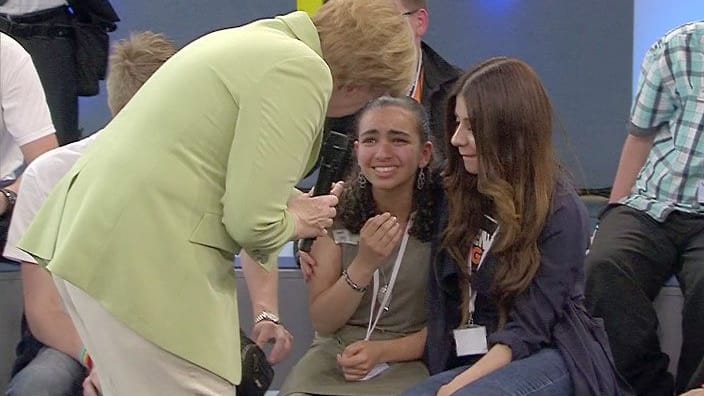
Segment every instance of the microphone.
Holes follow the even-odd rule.
[[[350,159],[351,147],[350,140],[347,135],[333,131],[329,131],[323,143],[320,156],[320,166],[318,178],[314,187],[313,196],[325,195],[329,194],[333,183],[339,180],[340,171],[346,168],[346,162]],[[299,249],[305,252],[310,252],[312,244],[315,238],[306,238],[300,244]]]

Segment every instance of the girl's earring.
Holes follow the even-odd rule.
[[[357,180],[359,187],[362,189],[366,188],[367,184],[367,180],[365,176],[361,173],[359,173]]]
[[[425,167],[419,169],[418,175],[417,177],[416,186],[418,190],[422,190],[425,184],[425,178],[426,180],[425,171]]]

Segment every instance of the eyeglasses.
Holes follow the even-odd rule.
[[[413,10],[404,12],[400,15],[404,16],[408,16],[416,13],[422,9],[419,9],[421,8]]]

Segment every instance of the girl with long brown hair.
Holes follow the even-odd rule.
[[[448,104],[448,110],[447,165],[444,175],[447,203],[443,207],[444,229],[434,244],[435,261],[429,285],[429,310],[426,358],[432,377],[408,391],[405,395],[619,395],[629,392],[615,372],[602,325],[590,317],[583,308],[584,257],[588,244],[588,218],[583,204],[560,170],[552,144],[553,112],[547,93],[535,72],[524,61],[508,58],[492,58],[465,74],[458,82]]]

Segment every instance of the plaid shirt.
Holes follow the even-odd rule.
[[[662,222],[674,210],[692,213],[704,213],[704,206],[697,201],[698,186],[704,179],[704,20],[683,25],[669,32],[649,49],[642,64],[639,87],[631,113],[631,125],[629,133],[639,136],[655,135],[653,146],[630,194],[623,202],[629,206],[646,212],[655,219]]]

